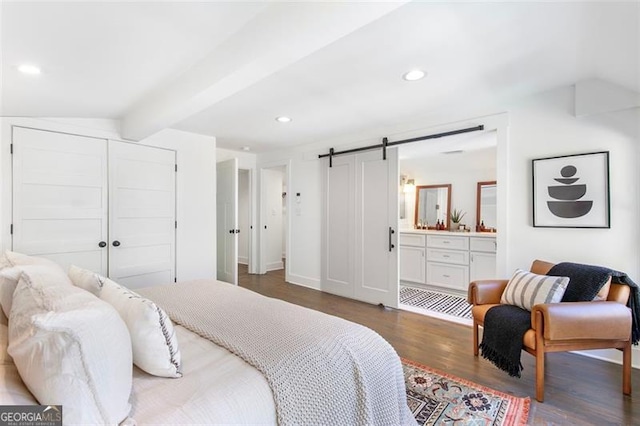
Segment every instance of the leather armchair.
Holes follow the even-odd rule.
[[[622,284],[613,284],[609,281],[593,302],[571,302],[535,305],[531,313],[531,327],[525,334],[523,340],[523,350],[536,357],[535,381],[536,385],[536,400],[540,402],[544,400],[545,353],[550,352],[615,348],[623,351],[623,394],[631,395],[631,310],[626,306],[630,293],[630,288]],[[498,305],[508,280],[481,280],[470,283],[468,290],[468,302],[473,305],[472,311],[473,319],[473,347],[475,356],[479,355],[479,326],[483,326],[486,312],[492,307]],[[536,260],[532,263],[531,272],[542,275],[546,275],[554,264],[547,262]]]

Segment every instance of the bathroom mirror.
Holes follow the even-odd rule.
[[[448,230],[450,215],[451,193],[451,184],[443,184],[441,185],[432,185],[416,186],[415,224],[427,224],[428,229],[434,229],[438,220],[445,225]]]
[[[497,227],[497,219],[496,196],[497,189],[496,185],[496,181],[477,182],[477,198],[476,221],[476,231],[481,232],[495,232]]]

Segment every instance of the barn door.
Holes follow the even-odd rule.
[[[13,251],[50,258],[66,268],[72,264],[106,275],[108,271],[107,263],[108,259],[108,229],[107,140],[20,127],[12,127],[13,156],[13,204],[12,209]]]
[[[375,304],[381,303],[391,307],[398,307],[398,253],[397,249],[398,207],[398,162],[397,149],[388,149],[386,161],[379,150],[364,153],[337,157],[332,160],[332,167],[326,167],[324,179],[324,204],[321,287],[325,291]]]

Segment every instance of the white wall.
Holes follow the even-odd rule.
[[[178,226],[176,237],[177,265],[176,273],[179,281],[201,278],[215,277],[216,269],[215,224],[215,138],[190,133],[171,129],[166,129],[140,142],[141,144],[177,150],[178,163],[176,211]],[[0,188],[0,249],[11,248],[11,237],[9,233],[9,226],[11,222],[11,158],[9,151],[12,124],[54,131],[120,140],[116,124],[110,120],[3,118],[0,136],[0,174],[2,181]]]
[[[217,269],[216,257],[216,157],[215,138],[172,129],[165,129],[146,139],[140,141],[141,144],[157,146],[176,150],[178,164],[177,187],[177,218],[178,222],[177,237],[177,280],[183,281],[201,278],[215,278]]]
[[[640,171],[638,166],[640,158],[640,109],[638,108],[580,118],[574,117],[574,87],[565,87],[526,100],[512,108],[510,115],[510,137],[507,176],[510,184],[508,191],[509,220],[507,230],[508,272],[518,267],[527,267],[534,259],[539,258],[553,262],[564,261],[601,265],[626,272],[636,282],[640,281]],[[611,229],[533,228],[532,223],[532,203],[531,196],[532,184],[531,159],[590,152],[610,150]],[[610,350],[606,351],[590,351],[589,354],[617,360],[622,359],[619,351]],[[640,369],[640,350],[634,346],[633,365]]]
[[[408,179],[415,179],[416,186],[421,185],[451,184],[451,209],[461,210],[466,213],[461,223],[468,225],[475,231],[477,182],[496,180],[496,159],[497,151],[495,147],[469,151],[459,154],[438,154],[421,158],[412,158],[400,160],[400,175],[406,175]],[[414,223],[415,205],[415,192],[406,193],[406,219],[401,221],[401,227],[412,227]]]

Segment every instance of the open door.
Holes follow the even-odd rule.
[[[327,167],[324,180],[324,205],[321,286],[324,291],[367,302],[397,308],[399,289],[397,235],[398,223],[398,157],[396,148],[387,149],[387,158],[383,159],[380,150],[336,157],[332,161],[332,167]]]
[[[239,231],[238,226],[237,212],[238,206],[238,160],[234,158],[217,164],[217,279],[226,282],[237,285],[238,281],[238,235]]]

